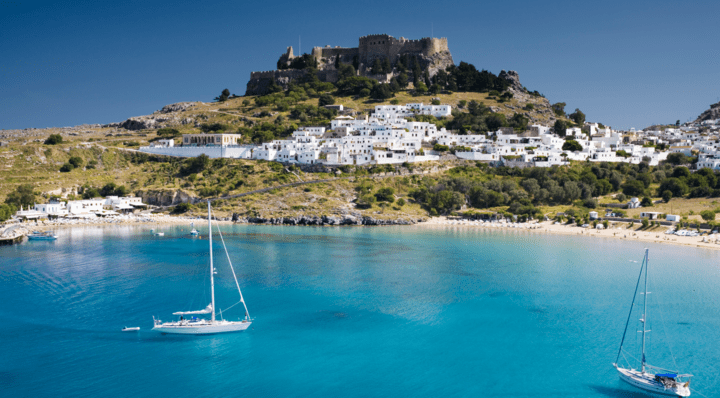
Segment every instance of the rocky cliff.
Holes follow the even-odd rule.
[[[139,191],[135,192],[135,195],[142,198],[142,202],[148,204],[155,206],[170,206],[182,203],[196,203],[199,199],[190,195],[184,191],[179,189],[175,190],[167,189],[169,190],[155,190]]]
[[[720,102],[710,105],[710,108],[699,115],[695,122],[701,122],[707,120],[711,120],[720,119]]]

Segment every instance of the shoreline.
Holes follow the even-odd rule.
[[[536,232],[554,235],[570,235],[618,239],[627,241],[648,242],[707,249],[720,250],[720,235],[711,236],[679,236],[672,234],[664,234],[668,230],[644,231],[623,228],[628,223],[618,223],[610,228],[601,230],[590,228],[579,227],[574,224],[557,224],[553,221],[546,221],[514,224],[508,223],[474,221],[466,220],[451,220],[446,217],[432,217],[426,222],[415,224],[416,227],[425,228],[442,228],[453,227],[504,230],[514,230]]]
[[[553,221],[547,221],[524,223],[485,222],[477,220],[455,220],[440,216],[429,218],[425,221],[409,225],[397,224],[411,228],[470,228],[494,230],[517,230],[556,235],[573,235],[591,237],[611,238],[641,242],[650,242],[697,248],[720,250],[720,236],[698,236],[694,237],[665,234],[666,230],[644,231],[624,228],[628,223],[617,223],[606,229],[581,228],[573,224],[557,224]],[[138,216],[125,216],[108,218],[42,221],[35,223],[31,222],[16,224],[18,232],[26,234],[35,230],[42,231],[82,227],[141,226],[155,226],[189,224],[197,222],[201,225],[208,220],[204,218],[177,216],[173,216],[162,214]],[[251,225],[274,225],[274,224],[238,222],[227,220],[217,220],[219,224],[228,225],[242,224]],[[360,226],[387,226],[385,225],[356,225]],[[340,226],[338,225],[324,225],[328,226]]]

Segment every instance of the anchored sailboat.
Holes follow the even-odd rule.
[[[693,375],[685,374],[679,374],[676,372],[650,365],[646,362],[645,349],[645,341],[646,333],[651,331],[646,329],[647,319],[647,302],[648,254],[649,250],[646,248],[644,258],[642,264],[625,329],[616,360],[613,365],[617,370],[621,379],[637,388],[658,394],[672,396],[686,397],[690,396],[689,381],[682,381],[683,378],[688,379]],[[642,323],[642,351],[639,371],[633,368],[622,368],[618,363],[620,356],[626,354],[623,350],[623,345],[635,302],[639,286],[644,272],[645,277],[643,299],[643,314],[639,321]],[[663,373],[654,373],[654,371],[659,371]]]
[[[193,236],[198,236],[199,234],[199,233],[194,227],[194,223],[191,223],[191,228],[190,235]]]
[[[186,311],[174,312],[173,315],[180,316],[180,319],[174,322],[168,322],[164,323],[158,319],[154,319],[154,325],[153,330],[164,333],[179,334],[211,334],[240,331],[247,329],[252,323],[232,264],[219,228],[218,230],[238,291],[240,297],[239,301],[226,309],[226,311],[238,304],[242,303],[245,309],[245,319],[237,321],[230,321],[222,319],[222,311],[220,311],[221,320],[216,319],[214,287],[214,275],[216,272],[213,263],[211,212],[210,202],[208,200],[208,215],[210,258],[211,303],[205,309],[194,311]],[[210,319],[199,319],[193,315],[205,315],[210,313]],[[184,316],[190,316],[187,320]]]

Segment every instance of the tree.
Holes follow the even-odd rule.
[[[682,153],[672,153],[667,156],[667,157],[666,161],[674,165],[685,164],[689,162],[687,156]]]
[[[374,99],[382,100],[393,97],[393,94],[388,84],[376,84],[371,91],[370,96]]]
[[[630,180],[621,186],[624,194],[630,196],[639,196],[643,194],[645,189],[644,185],[641,181],[635,180]]]
[[[226,101],[229,97],[230,95],[230,91],[226,88],[221,92],[220,96],[216,97],[215,100],[215,101],[222,102]]]
[[[44,142],[44,144],[49,145],[54,145],[59,144],[63,142],[63,137],[59,134],[51,134]]]
[[[318,106],[320,106],[331,105],[335,103],[335,101],[334,97],[329,94],[322,94],[319,98],[318,102]]]
[[[583,149],[580,143],[579,143],[575,140],[566,140],[562,147],[562,150],[567,151],[572,151],[572,152],[576,151],[580,151]]]
[[[507,121],[504,114],[498,113],[494,113],[486,116],[485,122],[489,131],[497,131],[500,127],[504,127],[508,125]]]
[[[406,88],[409,82],[409,78],[407,74],[403,73],[401,73],[397,78],[396,80],[399,87],[402,89]]]
[[[688,168],[683,166],[678,166],[673,169],[673,177],[679,178],[686,177],[684,178],[690,177],[690,172]]]
[[[564,109],[566,105],[567,104],[563,102],[559,102],[552,105],[553,112],[558,116],[564,117],[565,115],[565,111]]]
[[[586,116],[583,112],[576,108],[574,113],[568,115],[571,120],[572,120],[578,125],[582,126],[585,121]]]
[[[714,221],[715,219],[715,215],[716,213],[712,210],[704,210],[706,211],[702,211],[700,214],[703,220],[708,221]]]
[[[646,207],[653,207],[653,203],[651,199],[647,196],[643,198],[641,202],[641,206]]]
[[[556,120],[553,127],[553,132],[560,137],[564,137],[566,135],[566,131],[568,127],[566,122],[562,120]]]
[[[667,203],[672,199],[673,195],[672,191],[668,190],[666,190],[662,192],[662,197],[663,201]]]
[[[23,206],[27,208],[35,203],[35,195],[32,184],[23,184],[18,186],[15,191],[10,193],[7,197],[5,201],[6,204],[14,206],[15,208],[19,208]]]
[[[392,67],[390,61],[388,57],[384,57],[382,61],[382,73],[388,73],[392,72]]]
[[[649,222],[647,218],[643,218],[641,222],[642,224],[642,228],[647,228],[649,226]]]
[[[510,127],[513,127],[515,131],[517,131],[521,132],[525,131],[529,122],[529,119],[525,116],[524,115],[519,113],[515,113],[511,119],[510,118],[509,123]]]
[[[13,213],[15,213],[16,209],[12,206],[8,204],[0,204],[0,222],[10,219]]]
[[[672,197],[677,198],[681,197],[688,193],[689,188],[685,182],[678,178],[672,177],[666,179],[659,184],[658,192],[662,193],[666,191],[670,191],[672,193]]]
[[[428,90],[428,88],[426,84],[420,81],[415,85],[415,91],[421,94],[423,94],[427,92]]]

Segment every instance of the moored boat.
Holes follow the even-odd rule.
[[[163,333],[174,334],[200,335],[242,331],[248,328],[252,323],[232,264],[220,230],[218,230],[239,295],[239,301],[224,310],[220,311],[220,320],[216,320],[214,279],[215,269],[213,263],[212,230],[212,220],[210,203],[208,200],[208,224],[209,230],[208,235],[209,245],[211,302],[205,309],[193,311],[182,311],[172,313],[180,318],[173,322],[163,322],[153,317],[154,325],[153,330]],[[245,317],[241,320],[233,321],[222,319],[222,314],[230,309],[241,302],[245,310]],[[209,315],[210,319],[199,318],[195,315]],[[191,318],[184,318],[191,315]]]
[[[613,364],[619,374],[620,379],[637,388],[646,391],[657,394],[670,396],[687,397],[691,394],[689,387],[689,380],[684,381],[681,379],[688,379],[693,376],[689,374],[679,374],[676,372],[650,365],[646,361],[646,334],[651,331],[646,329],[647,319],[647,297],[649,292],[647,290],[649,249],[646,249],[632,302],[630,311],[616,360]],[[642,347],[640,363],[640,371],[629,366],[625,368],[619,365],[620,356],[625,354],[623,347],[630,319],[631,319],[640,283],[644,273],[645,279],[644,285],[643,300],[642,315],[639,320],[642,325]],[[656,370],[663,373],[654,373]]]
[[[28,239],[31,240],[55,240],[59,237],[49,232],[43,232],[35,231],[32,233],[27,235]]]

